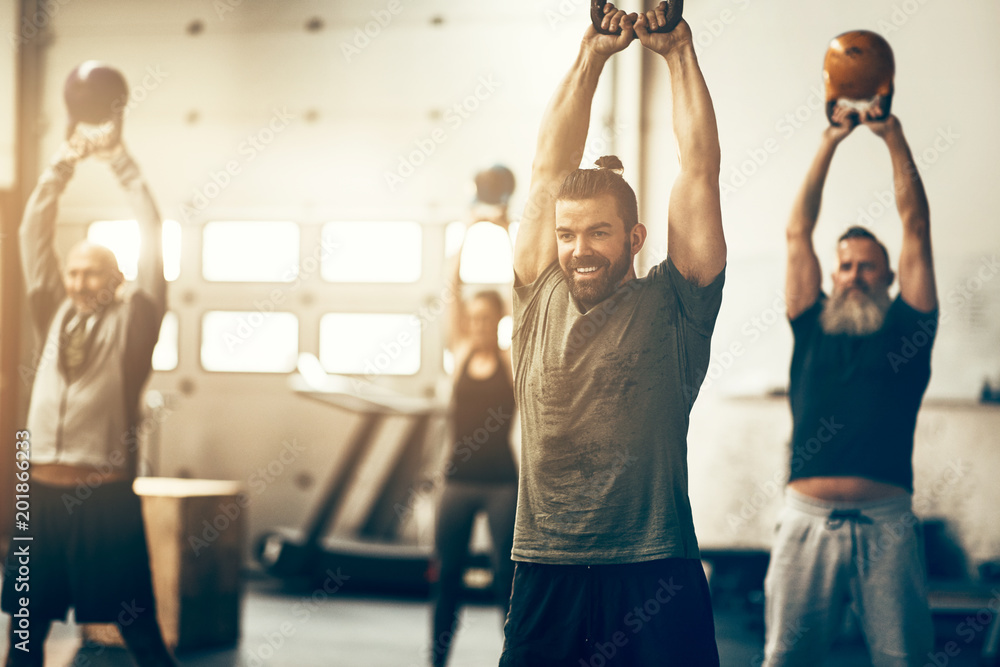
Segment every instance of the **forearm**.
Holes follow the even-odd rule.
[[[56,219],[58,212],[58,201],[74,171],[74,161],[61,156],[43,172],[25,207],[19,236],[21,259],[27,291],[43,290],[48,291],[59,291],[63,289],[61,271],[55,248]]]
[[[713,104],[690,39],[685,35],[668,49],[660,52],[666,61],[670,71],[673,102],[673,124],[680,165],[680,172],[671,189],[668,217],[668,234],[667,251],[681,274],[700,285],[707,285],[724,269],[727,254],[722,221],[719,182],[720,154],[718,133]]]
[[[115,175],[125,192],[138,224],[140,241],[140,249],[136,282],[138,287],[152,298],[161,311],[166,309],[166,281],[163,274],[162,249],[162,221],[154,200],[138,167],[131,157],[123,150],[110,161],[110,165]]]
[[[835,141],[824,134],[821,143],[794,202],[787,231],[790,236],[811,237],[817,222],[821,206],[822,193],[835,150],[839,142]]]
[[[530,284],[547,265],[556,260],[557,253],[554,229],[556,193],[567,174],[580,166],[590,121],[591,108],[599,77],[607,57],[593,52],[584,44],[570,70],[553,95],[543,117],[534,158],[527,202],[521,219],[514,255],[514,268],[518,284]]]
[[[920,175],[901,129],[898,127],[885,137],[892,161],[897,209],[903,223],[905,232],[923,235],[929,231],[929,205]]]
[[[670,71],[673,106],[673,125],[682,172],[698,174],[717,180],[719,176],[721,156],[716,118],[710,94],[697,60],[692,42],[684,41],[663,56]]]
[[[583,46],[571,68],[556,90],[543,116],[532,170],[533,178],[543,178],[560,179],[565,173],[578,167],[584,152],[593,101],[600,75],[608,58],[595,53]]]

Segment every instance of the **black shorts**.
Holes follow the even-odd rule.
[[[29,531],[14,530],[14,537],[31,536],[31,541],[11,539],[5,571],[0,608],[10,614],[21,608],[20,598],[28,598],[30,618],[40,621],[65,620],[69,606],[75,608],[75,621],[82,623],[129,623],[138,614],[155,609],[140,499],[134,492],[130,481],[108,482],[95,488],[53,487],[31,481]],[[28,549],[26,581],[19,554],[26,545]]]
[[[550,667],[673,666],[694,667],[719,665],[710,596],[703,568],[697,559],[672,558],[622,565],[555,565],[516,562],[511,604],[504,630],[505,640],[500,667]]]

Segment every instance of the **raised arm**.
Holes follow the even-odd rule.
[[[635,30],[640,43],[664,58],[670,71],[673,106],[673,126],[678,149],[680,172],[671,191],[668,213],[668,254],[679,271],[688,279],[701,285],[708,285],[723,269],[726,262],[726,248],[721,217],[719,174],[721,157],[716,119],[711,98],[696,57],[690,28],[683,19],[670,33],[650,33],[647,28],[665,25],[665,3],[661,2],[657,8],[639,16]]]
[[[609,2],[602,27],[618,32],[612,35],[600,35],[589,25],[577,57],[570,70],[556,90],[543,116],[533,163],[527,203],[520,221],[514,254],[515,285],[531,284],[545,268],[558,258],[555,231],[555,197],[562,182],[569,172],[579,167],[583,155],[593,99],[601,72],[609,57],[628,46],[634,37],[633,26],[634,16],[616,9]]]
[[[66,294],[59,260],[55,248],[55,232],[59,198],[73,174],[78,155],[65,143],[55,155],[51,164],[44,170],[26,205],[19,233],[21,260],[26,289],[36,330],[44,331]]]
[[[457,360],[464,355],[468,346],[468,323],[465,304],[462,294],[461,263],[462,253],[469,229],[480,221],[492,222],[509,234],[509,221],[506,204],[500,205],[486,205],[478,203],[470,208],[467,214],[462,243],[453,259],[450,267],[447,287],[449,292],[453,296],[449,309],[449,318],[447,336],[447,346]]]
[[[457,355],[459,350],[467,336],[467,325],[465,304],[462,293],[461,268],[461,257],[468,230],[472,223],[467,220],[462,243],[454,257],[450,268],[447,288],[452,297],[449,309],[449,316],[446,345],[453,355]]]
[[[111,168],[125,192],[139,225],[140,245],[136,286],[150,298],[162,317],[166,309],[166,295],[167,287],[163,272],[162,251],[162,222],[156,205],[138,166],[122,145],[118,144],[108,159]]]
[[[909,305],[920,312],[930,312],[938,307],[930,234],[929,206],[923,184],[897,117],[891,115],[882,122],[864,121],[866,125],[887,143],[891,158],[897,209],[903,225],[903,238],[898,270],[901,297]]]
[[[824,130],[819,148],[796,197],[786,231],[788,254],[786,277],[786,307],[788,319],[793,320],[815,303],[819,295],[821,284],[821,271],[819,261],[814,249],[812,235],[818,219],[824,185],[834,153],[838,145],[856,127],[856,119],[852,119],[841,107],[833,112],[840,126],[829,126]]]

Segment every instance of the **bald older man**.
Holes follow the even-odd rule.
[[[161,248],[161,218],[137,166],[114,135],[112,146],[76,134],[59,149],[51,165],[45,170],[27,204],[20,232],[22,262],[33,323],[45,340],[35,370],[26,428],[30,445],[30,519],[27,532],[17,532],[9,550],[2,595],[2,609],[12,617],[7,665],[44,665],[43,645],[53,620],[65,620],[69,606],[74,608],[76,622],[115,623],[138,664],[144,666],[175,665],[164,645],[157,622],[140,503],[131,486],[137,467],[137,440],[140,392],[148,377],[166,301]],[[113,252],[101,246],[82,242],[73,247],[61,269],[54,244],[58,200],[80,160],[90,154],[106,160],[128,197],[140,227],[142,244],[137,281],[127,287]],[[18,578],[18,567],[26,561],[31,575],[28,583]],[[24,624],[17,615],[26,606],[30,613]]]

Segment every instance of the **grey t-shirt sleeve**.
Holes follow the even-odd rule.
[[[700,286],[683,276],[669,257],[651,270],[649,276],[652,280],[663,283],[665,287],[671,289],[677,301],[679,314],[688,328],[700,335],[707,337],[711,337],[721,305],[723,288],[725,280],[725,267],[708,285]]]
[[[513,338],[519,338],[526,327],[532,327],[535,319],[539,316],[538,303],[562,274],[558,261],[554,261],[540,273],[532,283],[516,286],[513,291]]]

